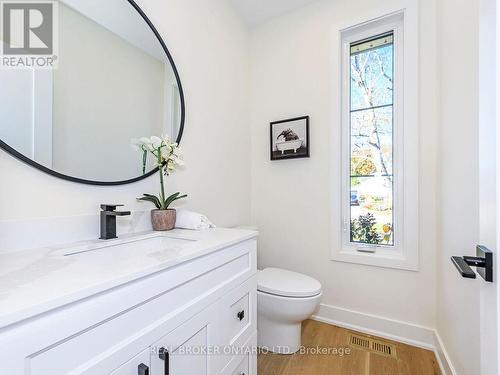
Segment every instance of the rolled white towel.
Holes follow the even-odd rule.
[[[205,215],[198,213],[186,210],[177,210],[176,215],[176,219],[175,228],[182,229],[200,230],[204,229],[215,228],[215,226]]]

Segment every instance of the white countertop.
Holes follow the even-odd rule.
[[[96,240],[0,254],[0,328],[4,327],[36,315],[109,289],[117,286],[210,253],[223,248],[257,236],[257,232],[249,230],[217,228],[199,231],[177,230],[162,233],[164,237],[188,240],[162,251],[162,248],[142,249],[136,252],[127,251],[122,254],[114,251],[106,256],[102,256],[109,249],[101,249],[66,257],[67,249],[75,249],[79,251],[101,244],[109,245],[126,243],[138,237],[145,238],[158,236],[159,232],[147,232],[123,235],[119,239],[107,241]]]

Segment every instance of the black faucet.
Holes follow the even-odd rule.
[[[126,216],[131,215],[131,211],[115,211],[117,207],[120,207],[124,205],[117,205],[101,204],[100,221],[100,230],[101,234],[100,239],[107,240],[117,238],[116,231],[116,216]]]

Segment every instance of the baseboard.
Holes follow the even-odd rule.
[[[448,375],[456,375],[457,373],[454,368],[447,352],[439,334],[436,330],[434,335],[435,341],[435,347],[434,351],[440,366],[442,373]]]
[[[441,370],[444,375],[455,375],[455,372],[440,338],[434,329],[410,323],[359,312],[347,309],[329,305],[321,304],[319,310],[313,315],[312,319],[322,322],[392,340],[425,349],[434,351]]]

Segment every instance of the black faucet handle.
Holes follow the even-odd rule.
[[[103,211],[115,211],[117,207],[121,207],[125,205],[121,204],[101,204],[100,206]]]

